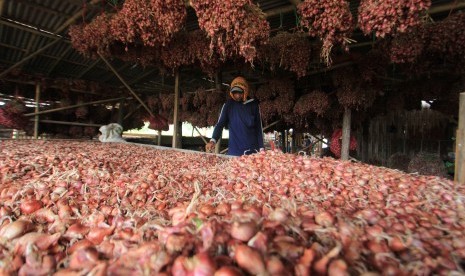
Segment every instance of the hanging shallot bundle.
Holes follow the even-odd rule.
[[[180,0],[126,0],[115,18],[116,22],[112,23],[115,33],[114,37],[124,43],[133,43],[139,40],[146,46],[166,45],[172,39],[173,35],[179,31],[183,26],[187,13],[184,1]]]
[[[115,14],[103,13],[97,16],[89,24],[74,25],[69,28],[69,34],[73,48],[75,49],[83,55],[87,57],[98,57],[98,53],[105,55],[109,55],[110,50],[109,49],[110,45],[115,41],[113,36],[111,34],[110,22]]]
[[[337,89],[337,97],[339,104],[345,107],[358,110],[359,109],[365,109],[371,106],[376,98],[377,90],[373,87],[365,85],[360,79],[358,71],[352,68],[348,70],[340,70],[336,71],[333,75],[333,81]]]
[[[277,35],[271,38],[269,44],[265,45],[260,48],[260,59],[267,63],[269,67],[273,70],[278,67],[295,73],[298,78],[305,76],[311,59],[311,44],[307,35],[302,32],[288,33],[290,32],[279,32]]]
[[[331,64],[330,54],[333,46],[340,44],[347,50],[348,50],[347,44],[351,42],[350,37],[354,28],[353,19],[349,7],[349,2],[342,0],[328,0],[324,1],[314,0],[306,0],[298,6],[298,10],[301,16],[301,24],[307,29],[310,36],[319,38],[323,43],[320,55],[323,61],[327,64]]]
[[[300,97],[297,101],[294,107],[294,112],[298,115],[303,116],[307,116],[311,112],[313,112],[320,116],[326,112],[330,107],[330,101],[329,97],[326,93],[316,90],[311,92]]]
[[[188,33],[188,49],[190,56],[193,61],[198,63],[202,71],[212,77],[218,70],[221,64],[220,59],[218,54],[209,50],[210,48],[210,40],[207,35],[203,30],[196,30]]]
[[[398,33],[406,32],[409,28],[420,24],[422,15],[426,12],[431,5],[431,0],[397,1],[399,0],[361,0],[358,12],[358,25],[365,35],[370,35],[373,33],[378,37],[384,37],[387,35],[394,35]]]
[[[389,53],[391,62],[396,63],[411,63],[415,61],[420,57],[423,52],[424,48],[424,41],[421,39],[422,35],[421,33],[423,29],[421,28],[416,28],[404,33],[400,34],[392,39],[390,46],[390,49]]]
[[[180,33],[174,37],[166,46],[161,49],[161,59],[163,62],[164,66],[170,69],[174,72],[174,71],[182,66],[191,65],[193,61],[189,51],[191,47],[188,42],[188,37],[186,33]]]
[[[208,0],[192,0],[191,4],[197,15],[200,28],[206,32],[210,39],[210,50],[219,54],[223,60],[229,58],[241,56],[248,62],[252,63],[257,53],[257,45],[268,43],[270,27],[263,12],[250,0],[228,0],[224,1]]]

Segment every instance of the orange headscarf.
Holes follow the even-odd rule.
[[[240,87],[244,92],[243,97],[243,101],[246,101],[249,93],[249,86],[247,81],[242,77],[236,77],[231,83],[231,89],[234,87]],[[234,99],[233,95],[230,91],[230,97]]]

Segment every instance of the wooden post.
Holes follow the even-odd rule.
[[[158,135],[157,140],[157,145],[160,146],[161,146],[162,136],[162,131],[160,130],[158,130],[157,135]]]
[[[221,74],[218,70],[215,75],[215,89],[218,91],[214,91],[214,93],[218,93],[216,92],[221,91]],[[216,140],[215,148],[215,152],[216,154],[220,153],[221,143],[221,138],[223,137],[220,137],[217,142]]]
[[[117,101],[123,99],[125,99],[125,97],[121,97],[119,98],[109,99],[96,101],[79,104],[52,109],[48,110],[39,111],[37,112],[24,114],[24,116],[28,117],[29,116],[34,116],[43,114],[52,113],[58,111],[70,109],[88,105],[105,103],[110,102]]]
[[[179,125],[179,91],[179,71],[177,71],[175,75],[175,85],[174,112],[174,116],[173,120],[174,128],[173,130],[172,145],[173,148],[177,148],[180,147],[180,136],[178,139]]]
[[[36,104],[35,108],[35,112],[36,114],[39,112],[40,102],[40,94],[41,90],[40,83],[38,82],[36,83],[35,98],[35,104]],[[34,138],[37,139],[38,139],[39,123],[39,116],[40,115],[35,115],[34,128]]]
[[[465,184],[465,92],[460,93],[459,114],[459,120],[457,132],[456,137],[456,146],[455,167],[454,180],[461,184]]]
[[[350,109],[346,107],[344,111],[343,119],[342,134],[342,141],[341,156],[341,160],[349,160],[349,149],[350,137],[351,115],[351,111]]]

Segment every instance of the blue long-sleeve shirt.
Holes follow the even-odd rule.
[[[221,138],[221,135],[224,127],[228,126],[229,132],[228,155],[238,156],[258,152],[263,147],[263,131],[262,127],[258,101],[253,99],[249,99],[244,102],[240,102],[230,99],[223,105],[220,114],[219,119],[215,127],[211,138],[216,141]]]

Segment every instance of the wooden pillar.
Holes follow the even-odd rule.
[[[35,105],[36,103],[35,109],[35,113],[37,113],[39,112],[40,102],[40,94],[41,90],[40,83],[38,82],[36,83],[35,96]],[[34,138],[37,139],[38,139],[39,123],[39,115],[35,115],[34,128]]]
[[[177,71],[175,75],[175,88],[174,109],[174,116],[173,121],[174,127],[172,141],[172,147],[175,148],[180,148],[181,146],[180,141],[181,137],[178,137],[180,131],[178,130],[180,129],[179,122],[179,97],[180,99],[179,93],[180,95],[179,86],[179,71]]]
[[[346,107],[344,111],[343,117],[342,136],[341,161],[342,160],[349,160],[349,150],[350,136],[351,116],[351,111],[350,109]]]
[[[457,131],[456,136],[456,148],[455,165],[455,169],[454,180],[461,184],[465,184],[465,92],[460,93],[459,114],[459,122]]]
[[[216,91],[214,91],[214,93],[218,93],[218,91],[221,91],[221,72],[216,72],[215,77],[215,87]],[[215,148],[215,152],[216,154],[220,153],[221,145],[221,138],[223,137],[220,137],[217,142],[216,140]]]
[[[157,140],[157,145],[160,146],[161,146],[162,136],[162,131],[160,130],[158,130],[157,135],[158,135]]]

